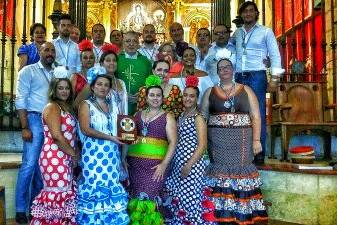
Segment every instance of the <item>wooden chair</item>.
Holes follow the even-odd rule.
[[[278,92],[276,94],[276,104],[273,105],[273,121],[270,125],[271,135],[271,157],[275,159],[274,150],[275,139],[279,134],[281,137],[281,146],[282,156],[281,161],[288,160],[288,155],[289,141],[292,136],[308,130],[315,134],[322,136],[324,140],[324,159],[331,159],[331,134],[337,134],[337,123],[327,121],[326,118],[325,109],[331,109],[332,106],[326,104],[327,100],[325,82],[281,82]]]

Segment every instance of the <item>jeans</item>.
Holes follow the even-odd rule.
[[[39,166],[38,161],[43,143],[44,139],[43,127],[42,122],[41,113],[32,112],[28,112],[27,116],[29,127],[32,133],[32,142],[23,142],[23,149],[22,164],[19,170],[17,179],[16,190],[16,212],[26,212],[31,203],[38,194],[43,187],[43,183]]]
[[[266,71],[252,71],[248,72],[238,73],[235,74],[235,78],[236,82],[249,86],[254,92],[257,97],[259,103],[259,107],[261,119],[261,133],[260,137],[262,148],[262,152],[260,155],[264,157],[265,156],[266,148],[266,100],[267,80]]]

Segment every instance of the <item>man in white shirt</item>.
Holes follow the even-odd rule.
[[[200,28],[197,32],[196,37],[196,41],[197,45],[195,49],[196,53],[196,59],[195,68],[201,70],[202,70],[208,73],[208,72],[206,69],[206,59],[208,56],[210,46],[211,48],[210,41],[210,31],[206,28]]]
[[[100,58],[102,54],[102,52],[101,48],[104,44],[105,36],[106,38],[106,33],[105,29],[103,25],[98,23],[98,24],[93,25],[92,30],[92,36],[93,40],[92,40],[94,48],[93,51],[95,56],[95,60],[96,64],[99,63]]]
[[[140,49],[138,51],[143,55],[148,58],[148,59],[153,65],[153,62],[157,60],[158,48],[160,47],[155,43],[156,41],[156,33],[155,28],[153,24],[146,24],[143,29],[142,38],[143,36],[143,42],[144,42]]]
[[[205,66],[209,76],[210,76],[214,84],[214,85],[218,85],[219,79],[217,72],[217,63],[220,59],[225,58],[229,58],[235,67],[235,51],[234,46],[231,45],[228,41],[230,37],[230,27],[227,26],[222,24],[219,24],[214,27],[213,33],[214,41],[209,49],[208,54],[208,56],[205,62]]]
[[[78,46],[75,42],[70,39],[70,32],[72,28],[72,21],[70,15],[66,14],[62,14],[60,17],[58,24],[59,37],[52,41],[55,47],[56,53],[56,61],[58,65],[66,66],[69,71],[69,75],[75,72],[80,72],[81,68],[80,56],[80,52]]]
[[[55,49],[52,43],[46,42],[41,45],[39,52],[40,58],[39,62],[26,66],[19,71],[17,83],[15,104],[21,122],[23,145],[23,150],[22,163],[18,173],[16,189],[16,222],[20,224],[23,223],[28,223],[26,213],[30,206],[28,200],[28,199],[33,200],[43,187],[41,175],[38,163],[39,157],[43,143],[44,137],[41,113],[48,101],[48,94],[49,84],[53,77],[53,72],[52,65],[55,59]]]
[[[245,24],[235,32],[232,40],[236,47],[236,81],[251,87],[257,96],[259,102],[261,121],[261,135],[260,140],[254,140],[257,142],[252,144],[258,145],[258,141],[262,146],[262,153],[255,156],[255,164],[264,164],[266,133],[266,103],[265,98],[268,82],[266,74],[266,67],[270,62],[271,68],[271,79],[268,85],[273,88],[276,87],[281,75],[284,71],[281,65],[281,58],[277,42],[274,34],[271,29],[257,23],[259,12],[255,2],[244,2],[239,9],[239,14],[242,18]]]

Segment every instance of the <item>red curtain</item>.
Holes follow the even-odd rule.
[[[5,32],[8,36],[12,36],[13,34],[12,23],[13,25],[13,16],[14,6],[13,1],[15,0],[0,0],[0,30],[1,32]],[[6,1],[6,14],[4,18],[4,15],[4,1]],[[6,27],[4,30],[3,25],[3,19],[6,18]]]
[[[274,12],[275,24],[274,31],[277,38],[280,38],[283,34],[286,41],[286,47],[280,52],[283,52],[282,57],[284,66],[289,74],[291,62],[295,60],[306,62],[307,73],[320,73],[323,67],[323,50],[321,46],[323,36],[323,27],[321,10],[314,11],[312,7],[312,0],[273,0],[274,8]],[[314,77],[314,80],[317,80],[321,77]],[[284,16],[281,14],[284,7]],[[311,43],[316,43],[314,48]],[[313,62],[315,62],[315,65],[313,69]],[[295,47],[292,45],[295,41]],[[315,29],[313,32],[313,24]],[[303,45],[303,40],[306,45]],[[302,8],[302,2],[304,3]]]

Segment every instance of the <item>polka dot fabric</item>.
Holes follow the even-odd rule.
[[[55,143],[52,137],[48,127],[43,120],[44,128],[44,133],[45,137],[39,160],[40,168],[43,180],[44,187],[37,197],[34,199],[31,211],[33,218],[30,224],[33,225],[44,225],[48,224],[61,225],[75,225],[76,223],[75,219],[76,211],[76,196],[75,194],[72,170],[72,160],[71,156],[62,151]],[[76,122],[72,115],[66,112],[61,111],[61,132],[71,146],[74,147]]]
[[[195,115],[184,120],[178,129],[178,142],[173,160],[172,161],[172,170],[170,175],[167,179],[165,184],[171,201],[169,207],[173,215],[172,220],[167,224],[176,225],[201,225],[208,224],[201,219],[202,209],[201,202],[202,198],[202,190],[203,186],[202,179],[206,166],[206,162],[202,159],[193,165],[189,175],[185,178],[181,177],[181,171],[186,162],[191,158],[195,151],[198,143],[197,138],[197,134],[195,124]]]
[[[111,141],[84,136],[83,142],[81,163],[82,171],[82,177],[79,183],[78,194],[78,208],[77,223],[85,225],[103,225],[107,224],[112,225],[123,225],[129,223],[129,218],[126,211],[128,200],[127,194],[120,182],[120,167],[121,167],[119,146]],[[114,133],[108,130],[108,118],[101,112],[89,101],[88,102],[90,110],[90,126],[94,129],[109,134]],[[116,124],[115,120],[112,124]]]

